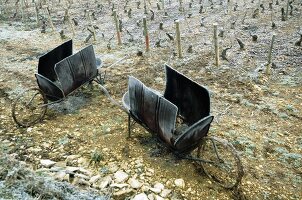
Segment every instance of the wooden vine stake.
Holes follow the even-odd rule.
[[[285,16],[285,20],[289,19],[288,18],[289,8],[290,0],[287,0],[287,4]]]
[[[184,11],[183,4],[182,0],[179,0],[179,11],[182,12]]]
[[[37,25],[39,25],[39,10],[38,5],[35,1],[34,5],[35,7],[36,21]]]
[[[146,49],[147,52],[149,52],[150,48],[149,34],[148,32],[147,23],[146,16],[144,16],[143,19],[143,26],[144,30],[143,33],[145,37]]]
[[[165,0],[161,0],[162,2],[162,9],[165,10]]]
[[[24,0],[21,0],[21,1],[20,5],[21,4],[20,8],[21,6],[21,11],[22,21],[24,24],[25,18],[24,13],[24,9],[25,5]]]
[[[176,30],[176,39],[178,51],[178,55],[180,59],[181,58],[183,57],[182,53],[181,40],[180,35],[180,31],[179,20],[175,20]]]
[[[229,0],[228,3],[228,14],[232,15],[232,8],[233,10],[232,6],[233,8],[233,4],[232,0]]]
[[[147,9],[147,7],[146,0],[144,0],[144,14],[148,14]]]
[[[9,9],[9,7],[7,3],[6,5],[4,0],[3,3],[1,0],[1,5],[3,5],[3,7],[1,7],[0,15],[4,16],[4,15],[8,13]]]
[[[269,50],[268,58],[268,62],[266,68],[266,75],[272,74],[271,73],[271,68],[272,60],[272,56],[273,46],[276,35],[275,32],[272,36],[271,44]]]
[[[49,9],[50,8],[46,7],[46,11],[48,15],[48,20],[53,32],[55,31],[55,28],[53,24]]]
[[[219,66],[219,53],[218,38],[218,33],[217,28],[218,24],[216,23],[213,24],[214,28],[214,41],[215,57],[215,65],[218,66]]]
[[[116,10],[114,10],[113,13],[115,23],[117,35],[118,46],[119,45],[123,44],[122,43],[121,39],[121,35],[119,25],[119,23]]]

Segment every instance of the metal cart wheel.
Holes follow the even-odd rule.
[[[46,112],[47,108],[47,99],[45,95],[40,89],[36,88],[30,88],[21,93],[12,104],[12,116],[15,122],[20,126],[24,127],[28,127],[36,123],[41,120],[44,116]]]
[[[223,187],[229,189],[237,187],[241,181],[244,173],[243,171],[243,167],[241,163],[240,159],[234,147],[229,143],[226,140],[214,137],[205,137],[202,142],[201,146],[197,149],[197,157],[206,161],[206,162],[197,161],[197,164],[201,166],[206,175]]]

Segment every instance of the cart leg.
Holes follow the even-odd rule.
[[[130,139],[131,135],[131,117],[129,113],[128,115],[128,136]]]

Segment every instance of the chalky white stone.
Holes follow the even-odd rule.
[[[129,176],[128,174],[122,171],[117,171],[114,175],[115,180],[117,183],[121,183],[127,180]]]
[[[135,200],[149,200],[146,194],[145,193],[141,193],[137,195],[132,199]]]
[[[138,189],[139,188],[142,186],[142,183],[136,179],[132,178],[130,178],[128,182],[130,186],[134,189]]]
[[[48,159],[44,159],[46,160],[40,160],[40,164],[44,167],[49,168],[55,165],[57,163]]]
[[[160,196],[164,198],[168,197],[168,195],[173,191],[168,189],[163,189],[160,195]]]
[[[105,188],[112,182],[112,178],[109,176],[107,176],[103,178],[99,186],[100,189],[104,189]]]
[[[182,188],[186,187],[185,186],[185,183],[183,179],[176,179],[174,182],[175,186]]]
[[[99,175],[95,175],[97,176],[92,176],[89,181],[92,185],[93,184],[99,180],[101,176]]]
[[[165,189],[164,188],[164,185],[161,183],[156,183],[154,186],[154,188],[161,190]]]

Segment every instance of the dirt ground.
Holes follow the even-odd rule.
[[[21,1],[15,7],[15,1],[0,0],[0,120],[0,134],[1,148],[9,149],[9,153],[16,153],[19,159],[38,167],[39,159],[50,159],[59,161],[68,155],[77,154],[89,158],[92,151],[97,150],[101,152],[105,147],[110,149],[110,154],[104,154],[105,160],[113,156],[122,161],[132,157],[142,156],[147,165],[156,169],[155,178],[165,181],[172,177],[184,178],[188,192],[183,193],[185,199],[302,199],[302,191],[302,47],[296,44],[302,34],[302,1],[296,0],[292,1],[287,21],[282,21],[281,8],[286,9],[286,1],[279,0],[277,5],[276,1],[241,0],[231,3],[216,1],[183,1],[182,5],[185,10],[179,11],[179,1],[165,1],[165,6],[158,10],[156,1],[147,1],[147,20],[150,36],[150,52],[146,52],[142,24],[144,13],[144,1],[138,6],[137,1],[123,1],[89,1],[83,0],[63,1],[51,0],[47,1],[55,28],[54,32],[49,25],[46,13],[46,5],[43,1],[39,14],[39,25],[36,21],[35,10],[31,1],[27,1],[22,18]],[[158,156],[153,155],[164,148],[151,140],[149,134],[137,125],[132,139],[127,139],[127,115],[111,103],[99,89],[96,84],[91,88],[87,86],[77,91],[62,103],[50,106],[43,121],[29,128],[20,128],[14,122],[11,116],[11,104],[18,94],[29,87],[37,87],[34,75],[37,70],[38,57],[69,38],[73,38],[75,51],[93,43],[96,54],[104,61],[101,73],[106,73],[105,86],[115,100],[120,101],[127,88],[128,75],[133,75],[150,87],[163,91],[165,82],[164,63],[168,64],[195,81],[207,87],[211,94],[211,112],[215,117],[209,134],[227,139],[235,146],[241,157],[245,173],[239,191],[224,190],[205,176],[199,176],[189,161],[177,160],[171,153],[162,153]],[[220,33],[219,40],[220,52],[230,47],[226,52],[227,61],[221,58],[219,67],[215,66],[213,38],[213,25],[216,21]],[[178,58],[175,42],[169,39],[168,34],[175,38],[174,19],[180,19],[183,58]],[[122,24],[122,45],[117,45],[112,9],[116,9]],[[271,75],[266,75],[266,64],[273,32],[276,34],[273,49]],[[68,20],[64,22],[65,8],[69,5],[69,13],[75,32],[73,36]],[[85,42],[90,33],[87,29],[92,24],[96,29],[96,42],[92,37]],[[241,50],[235,38],[240,39],[246,46]],[[258,41],[252,41],[252,35],[258,35]],[[47,26],[43,34],[42,20]],[[163,21],[163,30],[159,29],[159,23]],[[150,20],[153,11],[155,20]],[[131,8],[131,18],[127,15]],[[272,1],[272,10],[268,7]],[[63,29],[64,35],[58,33]],[[276,26],[272,28],[272,20]],[[187,51],[192,46],[192,52]],[[258,16],[251,17],[258,12]],[[91,16],[91,23],[87,14]],[[137,52],[142,52],[142,57]]]

